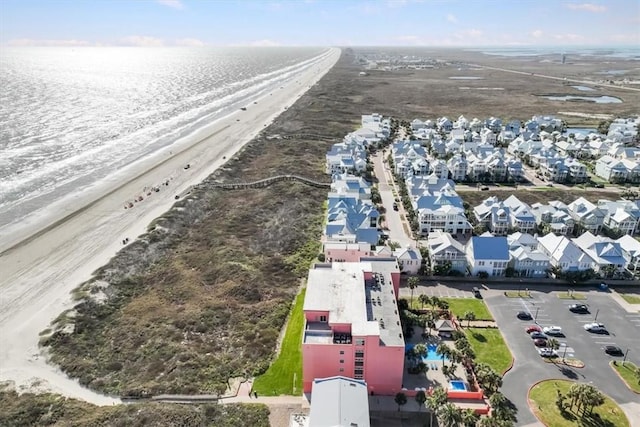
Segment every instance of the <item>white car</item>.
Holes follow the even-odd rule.
[[[549,348],[541,348],[537,350],[539,351],[538,352],[541,357],[557,357],[558,355],[557,351],[553,349]]]
[[[549,326],[543,328],[543,332],[548,335],[562,335],[562,328],[558,326]]]
[[[608,333],[604,324],[600,323],[589,323],[584,325],[584,329],[590,332],[599,333]]]

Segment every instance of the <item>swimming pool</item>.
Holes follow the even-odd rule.
[[[427,347],[428,352],[427,355],[422,357],[422,361],[424,362],[431,361],[441,361],[443,360],[442,356],[438,355],[436,351],[437,347],[437,345],[433,344],[428,344]],[[405,347],[405,352],[406,352],[412,349],[415,345],[416,344],[406,344]],[[448,362],[448,358],[445,357],[444,360]]]
[[[465,382],[461,380],[452,380],[450,381],[449,382],[449,388],[450,390],[463,391],[467,391],[467,387]]]

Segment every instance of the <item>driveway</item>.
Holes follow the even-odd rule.
[[[622,406],[630,420],[631,425],[640,422],[640,406],[638,396],[627,389],[608,364],[611,360],[620,359],[606,355],[603,350],[604,345],[619,345],[624,351],[629,347],[628,359],[640,365],[640,315],[627,313],[607,294],[589,292],[587,301],[562,300],[553,292],[532,291],[532,298],[507,298],[499,291],[493,290],[485,293],[485,300],[504,336],[515,359],[513,369],[504,376],[503,393],[511,399],[518,409],[518,425],[536,424],[536,419],[528,409],[527,396],[529,387],[540,380],[554,378],[575,380],[588,383],[592,383]],[[540,326],[558,325],[562,327],[565,337],[557,337],[562,346],[559,351],[562,355],[566,349],[566,357],[575,357],[585,362],[586,367],[579,369],[543,362],[537,353],[531,339],[523,330],[535,321],[521,321],[516,318],[517,311],[528,311]],[[582,325],[594,321],[597,312],[597,321],[604,323],[611,332],[610,336],[591,334],[585,331]],[[574,302],[589,304],[591,311],[589,315],[572,314],[567,307]]]

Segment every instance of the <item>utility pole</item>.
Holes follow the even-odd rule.
[[[534,320],[537,324],[537,317],[539,309],[539,307],[537,307],[536,310],[534,317]]]
[[[594,320],[595,323],[597,320],[597,318],[599,313],[599,309],[597,309]]]
[[[627,356],[629,351],[629,348],[627,348],[627,349],[624,356],[623,361],[623,366],[626,361]]]

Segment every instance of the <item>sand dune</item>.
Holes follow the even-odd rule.
[[[76,197],[71,203],[52,207],[51,215],[36,224],[28,224],[11,235],[3,235],[0,244],[0,335],[0,381],[12,381],[18,388],[50,390],[97,404],[111,404],[117,400],[87,390],[46,362],[38,347],[38,335],[59,314],[72,306],[70,291],[91,276],[92,272],[104,264],[121,249],[125,238],[133,239],[144,232],[148,224],[167,210],[175,201],[175,195],[184,193],[189,187],[200,182],[214,171],[256,135],[288,106],[301,96],[335,64],[340,55],[340,49],[333,49],[322,61],[293,78],[280,89],[248,106],[246,111],[239,111],[209,126],[189,142],[162,153],[157,157],[136,165],[123,173],[116,174],[110,182]],[[134,203],[132,208],[124,209],[128,202],[141,195],[145,200]],[[149,194],[143,189],[157,185],[160,191]],[[169,185],[161,185],[169,179]]]

